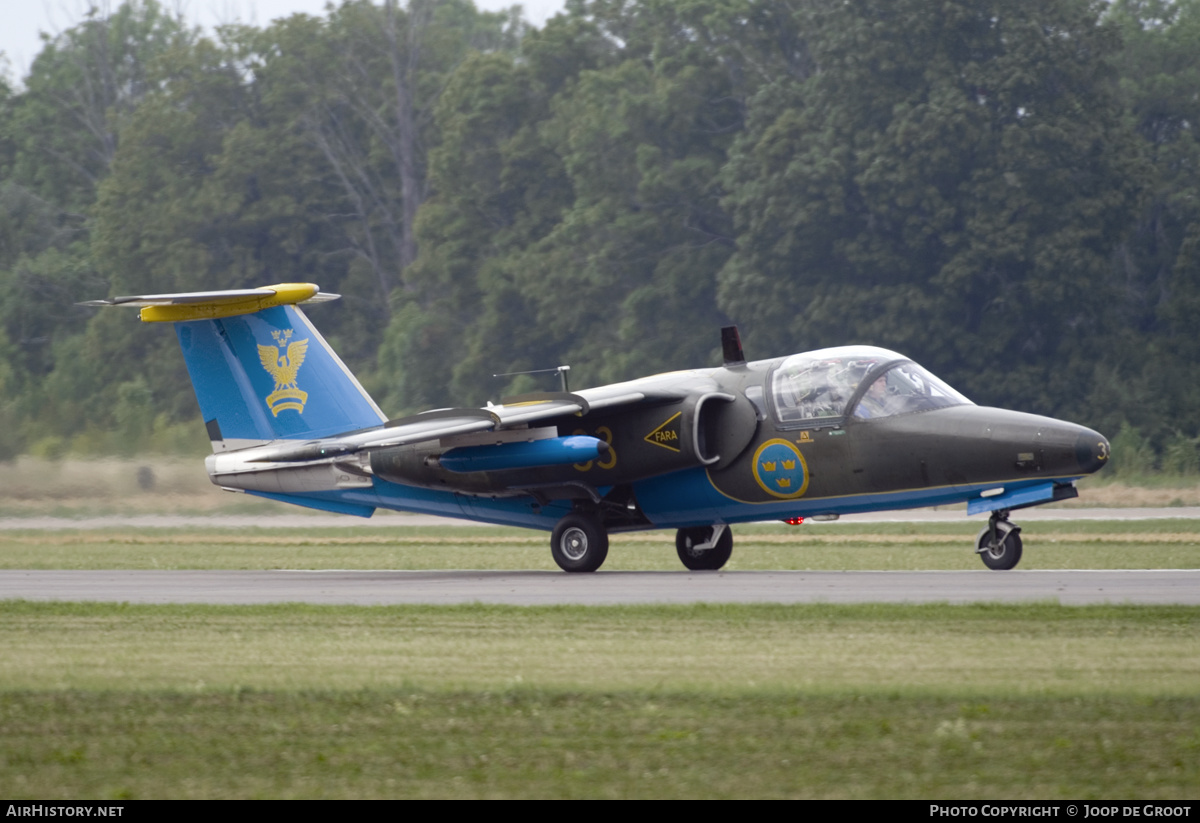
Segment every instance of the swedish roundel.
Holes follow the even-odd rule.
[[[807,489],[808,477],[806,465],[803,457],[795,445],[783,439],[772,439],[762,444],[755,454],[753,466],[754,477],[759,486],[769,494],[777,498],[788,499],[802,496]]]

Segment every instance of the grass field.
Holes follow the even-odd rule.
[[[1015,605],[720,605],[621,607],[242,607],[32,603],[0,601],[0,794],[15,798],[474,797],[740,797],[1187,799],[1200,795],[1200,609],[1187,607]],[[348,529],[120,529],[0,532],[0,568],[444,568],[553,569],[545,534],[499,528]],[[979,522],[738,527],[732,569],[981,569],[970,547]],[[1022,568],[1197,568],[1200,521],[1027,523]],[[617,535],[605,569],[679,569],[670,533]]]
[[[41,604],[1,603],[0,782],[9,797],[685,797],[1190,798],[1200,786],[1200,610],[1174,607],[701,605],[686,607],[538,608],[496,607],[234,607]]]

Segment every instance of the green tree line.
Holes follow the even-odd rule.
[[[101,296],[314,282],[345,297],[311,314],[388,414],[475,403],[542,386],[547,377],[492,377],[569,363],[574,388],[718,361],[720,324],[738,323],[752,359],[853,342],[889,346],[925,364],[978,402],[1063,417],[1090,425],[1173,470],[1196,471],[1200,399],[1200,0],[941,0],[575,0],[539,30],[519,12],[483,13],[468,0],[353,1],[259,26],[227,25],[207,35],[154,0],[129,0],[110,13],[96,12],[45,43],[25,77],[0,84],[0,455],[198,447],[204,432],[171,331],[74,304]]]

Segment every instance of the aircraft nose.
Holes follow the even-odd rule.
[[[1083,428],[1077,436],[1075,451],[1080,470],[1086,473],[1094,473],[1103,467],[1108,461],[1110,454],[1110,445],[1108,440],[1097,432],[1089,429]]]

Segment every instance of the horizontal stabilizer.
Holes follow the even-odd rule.
[[[80,303],[85,306],[128,306],[141,308],[140,319],[145,322],[178,322],[229,317],[253,313],[276,306],[336,300],[340,295],[320,292],[318,285],[306,283],[288,283],[253,289],[227,290],[200,292],[117,297]]]

